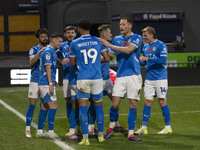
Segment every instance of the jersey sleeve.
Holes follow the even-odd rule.
[[[167,50],[168,52],[167,47],[164,43],[162,44],[161,44],[159,48],[160,50],[160,57],[167,57]]]
[[[142,41],[142,40],[141,36],[133,36],[131,39],[130,45],[131,44],[132,44],[136,46],[137,48],[141,45]]]
[[[109,52],[107,47],[103,45],[101,47],[101,52],[105,51],[106,50]]]
[[[142,56],[145,56],[145,52],[146,44],[142,47]]]
[[[70,45],[70,52],[69,57],[75,57],[75,54],[73,40],[72,43]]]
[[[56,52],[58,58],[60,59],[62,56],[62,46],[60,46],[60,47]]]
[[[146,45],[144,45],[142,49],[142,56],[145,56],[145,51]],[[146,65],[146,61],[142,61],[144,62],[140,62],[141,67],[142,66],[145,66]]]
[[[37,50],[33,47],[32,47],[29,52],[29,57],[34,56],[37,54]]]
[[[117,41],[115,37],[112,42],[112,45],[117,45]],[[110,48],[110,52],[112,53],[116,53],[116,51]],[[111,44],[111,43],[110,42],[110,44]]]

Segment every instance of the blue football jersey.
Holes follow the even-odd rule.
[[[146,63],[146,80],[158,80],[167,79],[167,58],[166,61],[164,64],[159,64],[154,62],[148,61]],[[150,58],[155,58],[167,57],[167,47],[162,41],[158,40],[157,40],[151,44],[145,44],[143,47],[142,52],[143,56]]]
[[[39,55],[37,62],[33,65],[31,65],[31,77],[30,81],[33,82],[34,82],[38,83],[40,75],[40,70],[39,69],[40,65],[40,61],[41,55]],[[43,48],[38,45],[36,46],[32,47],[29,52],[29,57],[34,56]]]
[[[45,66],[47,65],[51,65],[52,80],[55,87],[56,76],[57,62],[56,52],[52,47],[48,45],[46,49],[43,52],[41,58],[41,71],[42,75],[39,81],[39,85],[49,85],[49,83],[47,77]]]
[[[133,75],[137,75],[141,74],[141,70],[139,60],[141,48],[142,42],[142,38],[140,35],[132,33],[129,37],[126,38],[122,35],[116,36],[113,40],[112,44],[117,46],[121,46],[125,47],[131,44],[135,45],[137,48],[137,49],[133,51],[129,54],[122,53],[112,50],[116,55],[118,68],[117,73],[117,77],[121,77]]]
[[[77,76],[77,80],[79,80],[90,79],[88,80],[98,79],[102,78],[101,65],[101,53],[103,50],[107,50],[107,48],[101,44],[98,38],[90,35],[84,35],[77,39],[72,41],[70,49],[71,53],[70,52],[70,57],[76,57],[76,61],[78,70]]]
[[[58,58],[62,58],[63,59],[68,58],[69,59],[70,48],[70,44],[67,42],[63,42],[59,49],[59,50],[56,51],[57,55]],[[63,65],[63,79],[69,79],[69,73],[70,67],[70,63],[66,63],[68,64]]]

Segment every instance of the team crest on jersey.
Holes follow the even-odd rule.
[[[50,60],[51,55],[50,54],[46,54],[46,60]]]
[[[152,47],[154,48],[151,50],[156,51],[156,47]]]
[[[151,50],[151,48],[149,46],[148,52],[152,51]]]
[[[124,41],[123,44],[125,47],[127,45],[127,41]]]

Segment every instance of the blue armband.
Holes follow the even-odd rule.
[[[159,58],[148,58],[148,61],[155,62],[153,63],[160,64],[165,64],[167,60],[167,57],[161,57]]]

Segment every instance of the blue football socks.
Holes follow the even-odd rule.
[[[136,121],[136,117],[137,113],[136,115],[137,110],[133,108],[129,108],[128,121],[129,126],[129,130],[134,130]]]
[[[70,115],[72,107],[72,103],[70,102],[71,103],[66,103],[66,112],[68,120],[70,121]]]
[[[97,124],[98,128],[98,132],[103,132],[104,130],[104,114],[102,105],[98,106],[95,106],[96,114]]]
[[[168,105],[163,106],[165,107],[161,107],[162,111],[162,112],[166,126],[169,125],[170,125],[170,111]]]
[[[91,103],[88,109],[88,114],[89,124],[94,124],[94,123],[96,119],[96,113],[94,104]]]
[[[76,118],[76,110],[72,108],[71,110],[70,117],[70,128],[75,128],[77,123]]]
[[[49,109],[48,118],[48,128],[49,130],[53,130],[54,126],[55,117],[56,113],[56,109]]]
[[[145,126],[147,126],[151,113],[151,106],[144,106],[143,113],[143,121],[142,125]]]
[[[119,108],[116,109],[112,108],[112,105],[110,108],[110,122],[114,122],[118,121],[119,112]]]
[[[26,126],[30,126],[32,121],[33,113],[34,113],[35,105],[29,104],[29,106],[27,110],[26,117]]]
[[[81,126],[82,132],[82,134],[88,134],[88,121],[87,110],[87,106],[79,106],[79,113]]]
[[[41,108],[38,116],[38,130],[42,130],[43,129],[46,122],[46,118],[48,110],[43,110]]]

